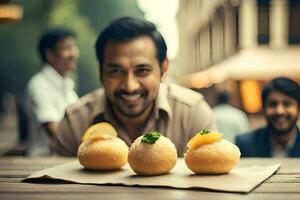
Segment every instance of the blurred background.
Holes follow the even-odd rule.
[[[252,129],[265,125],[262,112],[261,90],[266,83],[272,78],[280,76],[285,76],[295,79],[299,84],[300,76],[300,59],[298,58],[300,54],[300,0],[213,0],[215,1],[181,0],[177,16],[179,31],[179,53],[176,60],[177,70],[173,75],[178,82],[187,87],[192,88],[203,93],[211,106],[215,106],[216,102],[216,94],[220,91],[228,91],[232,98],[230,104],[246,112],[250,121],[250,125]]]
[[[77,93],[81,96],[101,86],[98,79],[98,66],[94,50],[94,43],[100,31],[112,20],[122,16],[134,16],[140,18],[145,18],[155,23],[165,38],[168,46],[168,56],[171,61],[169,80],[201,92],[212,107],[216,106],[216,94],[221,91],[228,91],[231,96],[230,104],[246,112],[250,121],[251,128],[256,128],[264,125],[260,95],[261,90],[265,83],[277,76],[288,76],[299,82],[300,78],[300,17],[300,0],[150,0],[14,0],[0,0],[0,155],[13,147],[22,153],[23,149],[17,146],[27,139],[26,116],[23,103],[25,88],[29,78],[41,68],[41,61],[38,56],[37,45],[40,34],[51,27],[62,26],[73,29],[77,34],[77,42],[81,52],[77,70],[71,75],[76,83]]]

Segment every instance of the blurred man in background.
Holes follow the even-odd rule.
[[[214,115],[218,129],[218,130],[224,134],[224,138],[234,143],[236,135],[239,134],[244,133],[249,131],[250,129],[249,121],[246,114],[242,111],[234,107],[229,104],[230,97],[228,92],[224,91],[218,94],[217,99],[217,105],[213,108]]]
[[[76,68],[77,60],[79,55],[79,51],[75,41],[75,35],[73,31],[63,28],[56,28],[46,32],[41,36],[38,47],[41,58],[44,64],[41,70],[31,78],[27,87],[28,105],[31,121],[31,126],[29,136],[28,155],[33,156],[41,156],[50,154],[50,139],[56,131],[57,125],[62,118],[65,112],[65,108],[72,103],[78,100],[78,96],[74,90],[74,84],[73,80],[67,77],[68,73],[72,71]]]
[[[297,121],[299,116],[300,104],[300,89],[298,83],[286,77],[281,77],[273,79],[269,84],[267,84],[262,92],[262,98],[265,116],[267,121],[267,126],[263,128],[254,131],[245,135],[238,136],[236,141],[241,151],[242,156],[247,157],[300,157],[300,135],[299,128],[297,125]]]
[[[81,98],[79,102],[67,108],[66,114],[59,126],[54,146],[56,151],[62,155],[71,156],[75,156],[83,134],[89,126],[99,122],[108,122],[114,126],[117,130],[118,136],[122,139],[129,145],[139,136],[150,131],[159,131],[171,140],[175,144],[179,156],[182,156],[186,148],[186,143],[195,133],[200,131],[205,128],[215,130],[215,125],[211,109],[200,94],[188,89],[179,86],[175,84],[169,84],[163,83],[167,75],[169,64],[167,57],[167,47],[163,37],[152,23],[142,20],[130,17],[124,17],[114,21],[107,27],[102,32],[98,38],[96,45],[96,52],[100,67],[99,69],[101,82],[104,88],[95,91]]]

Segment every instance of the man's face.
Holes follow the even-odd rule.
[[[299,115],[299,109],[297,101],[293,98],[282,93],[278,91],[271,91],[266,100],[266,104],[264,109],[266,117],[268,124],[273,130],[275,134],[280,135],[287,133],[292,130],[295,126]]]
[[[162,72],[156,55],[156,49],[152,40],[146,36],[142,36],[132,40],[124,42],[119,42],[109,41],[104,50],[104,56],[101,76],[106,95],[112,105],[113,109],[117,115],[121,115],[128,118],[133,118],[141,116],[145,111],[149,111],[152,107],[159,90],[160,83],[166,74],[167,68],[167,61],[163,62]]]
[[[79,55],[79,50],[74,39],[71,37],[67,37],[67,38],[60,40],[56,45],[56,49],[55,47],[54,51],[50,50],[48,52],[48,60],[52,66],[60,71],[67,72],[72,70],[75,69]]]

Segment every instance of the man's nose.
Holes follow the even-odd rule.
[[[78,58],[80,54],[80,49],[79,51],[78,45],[77,47],[76,45],[72,47],[71,52],[71,56],[75,58]]]
[[[128,92],[133,92],[137,90],[138,88],[139,90],[140,85],[138,80],[134,75],[133,73],[128,73],[124,81],[124,89]]]
[[[276,107],[276,112],[279,114],[281,114],[285,112],[285,108],[282,104],[278,104]]]

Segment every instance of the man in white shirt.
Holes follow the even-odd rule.
[[[235,137],[239,134],[241,134],[250,131],[250,126],[249,121],[247,116],[243,111],[236,108],[228,104],[229,102],[230,97],[228,93],[224,91],[219,93],[217,101],[218,102],[217,106],[214,107],[213,111],[215,119],[217,124],[218,130],[224,134],[224,138],[234,143],[235,141]]]
[[[27,86],[27,99],[29,116],[31,120],[30,127],[28,147],[28,156],[42,156],[51,154],[50,143],[51,138],[55,132],[58,124],[62,118],[65,112],[65,108],[73,102],[77,101],[78,97],[74,89],[74,81],[67,76],[67,74],[76,68],[77,60],[79,56],[79,50],[74,39],[76,35],[70,30],[61,28],[57,28],[48,31],[43,34],[39,42],[39,52],[44,64],[41,70],[31,78]]]

